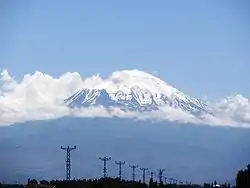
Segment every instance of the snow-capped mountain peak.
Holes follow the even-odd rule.
[[[132,70],[125,70],[113,72],[112,75],[105,79],[103,79],[98,75],[93,76],[84,80],[83,89],[86,88],[91,89],[95,89],[99,90],[104,89],[110,93],[114,93],[120,91],[124,92],[125,93],[129,93],[131,92],[131,88],[135,88],[139,86],[142,89],[147,90],[152,93],[163,93],[168,96],[170,97],[173,95],[177,95],[184,100],[185,100],[185,94],[179,91],[166,82],[156,77],[151,74],[138,70],[134,69]]]
[[[77,108],[92,106],[96,106],[100,105],[106,107],[118,107],[124,110],[131,110],[142,111],[155,110],[165,105],[175,108],[179,108],[188,112],[198,114],[207,112],[206,105],[197,99],[191,97],[181,92],[164,81],[148,73],[138,70],[124,70],[115,72],[109,77],[105,79],[100,78],[99,75],[89,78],[84,81],[83,88],[67,99],[65,103],[71,107],[79,107]]]

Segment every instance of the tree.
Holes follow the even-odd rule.
[[[242,170],[238,171],[236,178],[236,187],[239,188],[249,188],[250,186],[250,163],[248,166],[247,164],[247,169]]]
[[[38,183],[36,179],[31,179],[33,180],[28,179],[28,184],[37,184]]]
[[[40,180],[40,184],[45,185],[49,185],[49,182],[45,180],[42,180],[41,182]]]

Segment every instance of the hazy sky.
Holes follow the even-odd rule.
[[[105,77],[116,70],[125,69],[139,69],[156,74],[161,78],[185,93],[200,97],[206,95],[211,99],[240,93],[249,98],[250,92],[250,1],[246,0],[237,1],[229,0],[196,0],[183,1],[173,0],[152,1],[142,0],[130,0],[124,1],[110,0],[104,1],[100,0],[86,1],[27,1],[8,1],[2,0],[0,4],[0,68],[4,68],[17,78],[21,78],[25,74],[38,70],[54,76],[58,76],[68,71],[77,71],[84,77],[99,73]]]

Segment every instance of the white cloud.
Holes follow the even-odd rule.
[[[212,104],[211,106],[215,114],[219,117],[221,117],[218,119],[222,119],[226,120],[232,124],[246,127],[250,125],[250,103],[249,99],[246,98],[241,95],[235,95],[237,96],[233,96],[227,97]]]
[[[13,79],[9,74],[7,70],[3,70],[0,75],[1,75],[1,80],[4,81],[8,82],[13,81]]]
[[[17,83],[12,77],[11,78],[6,70],[1,75],[1,80],[3,83],[0,89],[1,93],[0,100],[0,124],[8,124],[12,123],[25,121],[30,120],[45,119],[54,118],[66,115],[68,113],[68,109],[63,104],[63,100],[68,96],[75,92],[82,84],[82,80],[79,74],[75,73],[67,73],[63,75],[59,78],[54,78],[48,75],[42,73],[38,71],[31,75],[29,74],[24,76],[21,82]]]
[[[111,87],[114,82],[122,82],[117,77],[116,73],[111,76],[111,80],[107,79],[103,80],[99,75],[84,79],[84,81],[78,73],[66,73],[56,79],[51,76],[37,71],[35,73],[25,75],[22,80],[18,82],[9,74],[7,70],[3,70],[0,76],[0,125],[5,125],[32,120],[43,120],[56,118],[66,116],[91,117],[111,117],[115,116],[142,119],[149,119],[158,121],[162,120],[175,121],[187,123],[202,124],[235,126],[250,127],[250,104],[249,100],[240,95],[234,97],[230,97],[215,103],[210,103],[211,106],[217,117],[207,115],[198,120],[196,117],[181,110],[168,107],[163,107],[158,111],[140,113],[132,112],[125,112],[116,108],[105,109],[104,107],[98,107],[78,109],[70,109],[64,105],[63,101],[81,88],[86,87],[94,88],[97,87]],[[129,82],[133,82],[132,78],[128,78],[125,71],[124,75]],[[125,87],[123,84],[119,87]]]

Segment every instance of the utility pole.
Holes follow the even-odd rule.
[[[104,178],[107,178],[107,161],[110,161],[111,159],[111,157],[99,157],[100,160],[103,161],[103,174]]]
[[[138,168],[138,165],[129,165],[130,168],[132,168],[132,178],[134,182],[135,180],[135,169]]]
[[[176,184],[178,184],[178,180],[174,179],[174,184],[178,185]]]
[[[143,183],[145,183],[145,172],[149,169],[147,168],[140,168],[140,169],[143,173]]]
[[[125,161],[115,161],[115,165],[116,163],[119,167],[119,172],[118,173],[120,181],[122,178],[122,165],[125,165]]]
[[[170,184],[174,184],[174,181],[176,181],[172,178],[170,178]]]
[[[172,184],[172,178],[169,178],[169,184]]]
[[[166,186],[168,184],[167,180],[169,179],[166,177],[164,177],[165,182]]]
[[[71,154],[70,152],[75,149],[76,149],[76,146],[72,147],[69,146],[65,148],[66,147],[61,146],[61,149],[66,151],[66,180],[68,181],[70,180],[71,166],[71,158],[70,154]]]
[[[165,169],[158,169],[159,183],[163,183],[162,181],[163,175],[163,171],[164,173]]]
[[[154,172],[152,170],[150,173],[150,179],[152,179],[153,181],[154,176]]]

